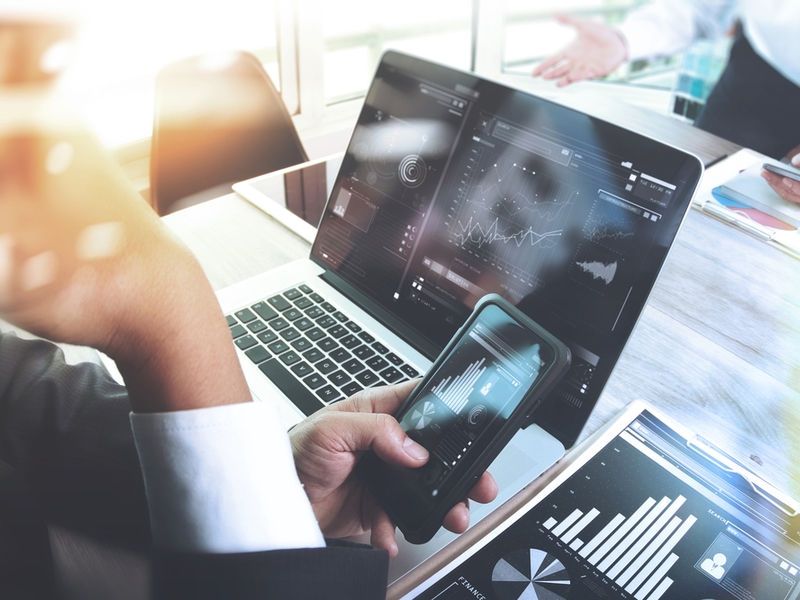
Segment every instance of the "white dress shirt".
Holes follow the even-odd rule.
[[[276,407],[266,402],[251,402],[195,410],[150,414],[131,414],[132,429],[144,477],[154,543],[157,547],[176,551],[200,553],[228,553],[297,548],[323,547],[325,543],[310,504],[296,473],[289,440]]]
[[[619,28],[627,42],[629,60],[671,54],[683,50],[696,39],[718,37],[724,34],[737,18],[741,19],[747,37],[756,53],[785,77],[800,86],[800,0],[655,0],[644,7],[631,11]]]

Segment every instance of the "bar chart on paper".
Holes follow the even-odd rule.
[[[680,558],[672,551],[697,520],[694,515],[676,516],[686,499],[680,495],[675,498],[664,497],[659,500],[649,497],[628,517],[620,513],[604,515],[594,507],[587,510],[574,509],[560,521],[551,516],[543,522],[542,526],[617,585],[638,600],[658,600],[669,588],[673,582],[667,573]],[[584,539],[581,535],[591,523],[601,523],[602,529]]]

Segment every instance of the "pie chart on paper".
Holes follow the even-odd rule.
[[[562,563],[552,555],[537,549],[520,549],[506,555],[496,563],[492,573],[493,588],[499,600],[566,600],[570,587],[570,580],[568,572]]]
[[[433,403],[429,401],[425,401],[422,407],[414,409],[411,416],[411,420],[415,429],[422,429],[431,423],[435,410]]]

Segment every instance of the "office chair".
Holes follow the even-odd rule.
[[[245,51],[186,58],[166,66],[157,75],[155,89],[155,110],[150,161],[151,204],[160,215],[167,214],[175,202],[202,191],[294,165],[308,160],[291,118],[278,92],[258,59]]]

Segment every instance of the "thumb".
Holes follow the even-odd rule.
[[[349,447],[350,451],[361,451],[372,450],[385,462],[411,467],[418,467],[425,463],[429,457],[427,450],[407,436],[394,417],[386,414],[350,413],[344,413],[337,415],[337,420],[341,419],[334,430],[338,432],[342,439]]]
[[[792,165],[796,167],[800,168],[800,152],[798,152],[791,160]]]

